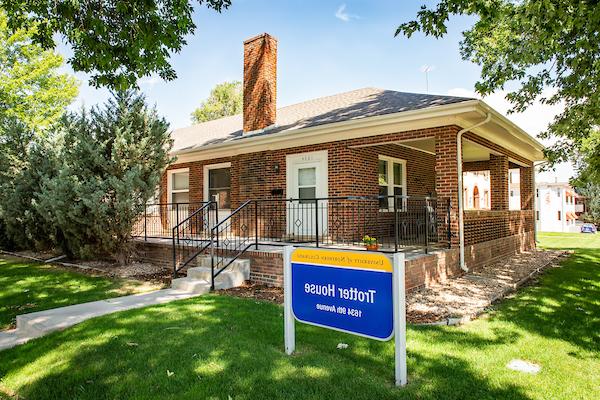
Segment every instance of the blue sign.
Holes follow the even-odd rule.
[[[291,255],[291,300],[293,314],[298,321],[384,341],[390,340],[394,331],[393,314],[393,270],[391,262],[386,256],[380,253],[339,251],[316,249],[296,249]]]

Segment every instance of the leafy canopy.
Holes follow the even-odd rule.
[[[135,86],[138,78],[156,73],[165,80],[173,80],[177,75],[168,60],[171,54],[179,52],[186,43],[185,36],[194,33],[196,26],[192,20],[193,8],[191,0],[97,0],[75,1],[37,0],[0,0],[0,7],[6,10],[11,29],[38,27],[33,40],[47,49],[55,47],[54,38],[57,33],[69,44],[73,51],[73,55],[69,61],[75,71],[82,71],[92,74],[91,83],[97,86],[107,86],[114,89],[122,89]],[[231,0],[195,0],[200,4],[204,4],[219,12],[231,4]]]
[[[409,37],[418,31],[437,38],[446,34],[448,19],[455,14],[478,16],[478,20],[472,28],[463,33],[464,37],[461,43],[461,54],[463,58],[482,66],[481,78],[475,88],[483,96],[515,83],[517,87],[506,96],[513,103],[513,111],[521,112],[537,100],[544,104],[564,103],[565,111],[559,115],[541,136],[547,138],[553,136],[560,138],[546,153],[551,162],[563,161],[573,157],[574,152],[600,123],[600,7],[596,0],[442,0],[434,7],[422,6],[415,20],[400,24],[395,35],[402,34]]]
[[[72,103],[78,92],[78,84],[72,76],[59,72],[59,68],[63,65],[62,57],[50,50],[45,50],[32,40],[38,32],[33,25],[26,29],[19,29],[12,33],[8,27],[6,14],[0,10],[0,119],[7,120],[16,119],[29,128],[45,128],[59,119],[68,105]]]
[[[243,105],[243,94],[241,81],[233,81],[231,82],[225,82],[217,85],[212,89],[208,99],[202,102],[199,107],[192,114],[192,122],[199,123],[217,119],[222,117],[234,115],[241,113]]]

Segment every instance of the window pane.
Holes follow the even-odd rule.
[[[316,187],[307,187],[305,188],[299,188],[299,195],[300,203],[308,203],[312,201],[309,199],[314,199],[316,196]]]
[[[389,208],[389,202],[387,197],[385,196],[388,196],[388,187],[386,186],[379,186],[379,197],[380,195],[379,201],[379,205],[380,209],[385,209]]]
[[[403,184],[402,179],[403,170],[403,165],[398,163],[394,163],[393,166],[393,177],[394,185],[401,185]]]
[[[387,185],[388,181],[387,172],[387,161],[383,160],[379,160],[379,162],[378,167],[379,185]]]
[[[189,189],[189,173],[187,172],[181,172],[179,173],[173,173],[172,176],[172,189],[175,190],[182,190]]]
[[[315,166],[310,168],[302,168],[298,169],[298,185],[301,186],[307,186],[316,185],[316,170]]]
[[[172,196],[172,202],[175,203],[189,203],[189,193],[187,192],[181,192],[177,193],[173,193]]]
[[[230,168],[221,168],[219,169],[209,169],[209,188],[230,188]]]
[[[223,189],[209,189],[210,200],[216,201],[219,209],[227,209],[231,208],[230,201],[230,189],[227,188]]]
[[[403,187],[395,186],[394,189],[394,195],[397,196],[402,196],[404,195],[403,191]]]

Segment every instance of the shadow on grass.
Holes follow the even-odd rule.
[[[298,324],[297,338],[298,352],[290,358],[283,353],[282,307],[276,305],[220,296],[208,296],[197,299],[102,317],[0,354],[0,374],[5,384],[25,398],[39,399],[62,398],[94,399],[115,398],[145,399],[149,398],[170,399],[238,398],[251,399],[378,399],[397,398],[492,399],[499,398],[528,399],[519,387],[511,385],[494,386],[484,377],[474,371],[467,361],[452,356],[421,351],[409,351],[410,386],[401,390],[393,387],[393,345]],[[494,339],[479,338],[476,334],[430,329],[434,341],[443,336],[449,341],[483,347],[511,342],[515,338],[507,332],[502,332]],[[341,351],[335,348],[340,341],[350,344],[349,349]]]
[[[14,320],[17,315],[39,311],[118,296],[125,294],[131,290],[121,291],[123,283],[121,280],[110,279],[103,277],[95,277],[56,268],[52,266],[36,263],[0,259],[0,330],[5,329],[14,324]]]
[[[504,302],[494,314],[493,318],[510,322],[531,332],[547,338],[553,338],[567,341],[586,351],[600,351],[600,253],[598,249],[572,247],[577,252],[568,259],[562,262],[562,267],[550,270],[542,278],[542,284],[529,287],[517,296]]]

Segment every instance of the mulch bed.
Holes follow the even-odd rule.
[[[172,271],[170,267],[166,266],[158,266],[154,264],[133,261],[126,265],[122,265],[111,260],[72,260],[64,258],[51,263],[61,268],[86,274],[96,276],[103,276],[130,279],[159,283],[165,285],[170,284],[172,277]],[[41,262],[45,262],[59,255],[51,252],[38,252],[27,250],[28,251],[10,252],[5,252],[5,254],[30,259]]]
[[[272,287],[262,284],[258,284],[247,282],[242,286],[218,291],[218,293],[242,298],[248,298],[272,302],[278,304],[283,304],[284,299],[283,296],[283,288]]]

